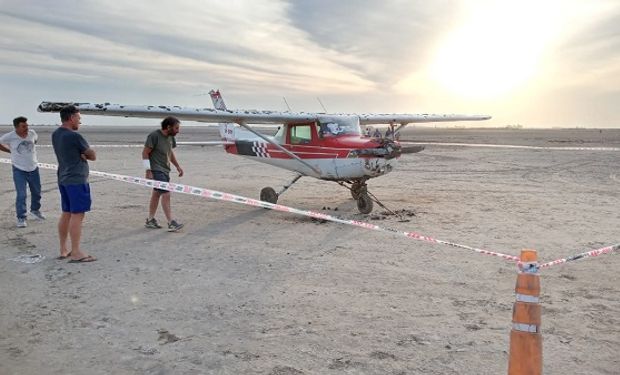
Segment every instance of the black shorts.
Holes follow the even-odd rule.
[[[153,170],[152,173],[153,176],[153,180],[165,182],[169,182],[170,178],[169,173],[161,171],[157,171]],[[170,191],[162,189],[154,188],[153,190],[160,193],[167,193]]]

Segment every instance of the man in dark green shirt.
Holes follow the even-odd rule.
[[[142,154],[143,163],[146,170],[146,178],[166,182],[170,182],[170,162],[174,165],[179,173],[179,177],[183,176],[183,170],[177,161],[173,150],[176,146],[175,136],[179,133],[180,127],[180,122],[176,117],[169,116],[164,119],[161,124],[161,128],[150,133],[146,140]],[[151,197],[149,205],[149,211],[145,226],[152,229],[162,228],[155,219],[155,215],[161,198],[162,207],[168,223],[168,231],[173,232],[180,230],[184,225],[173,219],[171,211],[170,192],[162,189],[154,188]]]

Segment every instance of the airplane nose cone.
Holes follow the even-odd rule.
[[[388,141],[383,144],[383,148],[386,152],[385,158],[389,160],[398,157],[402,154],[402,147],[398,144],[392,141]]]

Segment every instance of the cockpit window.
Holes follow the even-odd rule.
[[[321,138],[328,137],[333,137],[343,135],[359,135],[360,133],[359,124],[354,122],[338,121],[331,121],[325,120],[323,121],[319,121],[319,135]]]

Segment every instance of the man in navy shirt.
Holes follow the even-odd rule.
[[[73,105],[68,105],[61,109],[60,114],[62,125],[52,133],[52,142],[58,163],[58,184],[61,197],[62,213],[58,223],[58,229],[60,245],[60,259],[70,258],[71,263],[91,262],[97,259],[81,250],[80,244],[82,225],[85,214],[91,207],[90,187],[88,182],[89,168],[87,160],[96,161],[95,152],[77,131],[81,123],[81,118],[78,108]],[[70,236],[71,243],[70,251],[67,247],[67,240]]]

